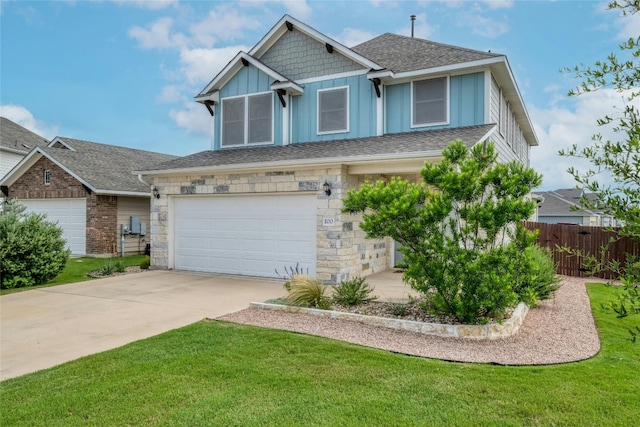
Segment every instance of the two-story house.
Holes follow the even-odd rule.
[[[194,99],[212,114],[214,149],[160,164],[153,168],[137,171],[159,194],[153,201],[151,224],[152,265],[159,268],[274,277],[295,264],[327,284],[382,271],[394,265],[394,251],[392,239],[368,240],[358,226],[361,217],[340,213],[348,190],[357,188],[364,182],[399,176],[416,181],[425,162],[438,162],[442,151],[452,140],[461,139],[468,147],[488,139],[495,143],[502,161],[519,160],[528,164],[530,147],[539,144],[506,56],[386,33],[350,49],[292,17],[286,15],[248,52],[239,52]]]

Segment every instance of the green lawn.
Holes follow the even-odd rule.
[[[638,316],[620,320],[595,308],[595,314],[603,346],[598,356],[586,361],[552,366],[513,367],[446,362],[406,356],[316,337],[214,321],[205,321],[53,368],[0,383],[1,425],[68,426],[78,425],[255,426],[433,426],[521,426],[628,426],[636,424],[640,418],[640,345],[628,342],[626,328],[640,320]],[[613,289],[600,285],[588,285],[593,307],[612,298]]]
[[[42,285],[12,289],[4,289],[0,290],[0,295],[34,289],[59,285],[96,279],[86,276],[89,272],[100,269],[106,264],[108,258],[82,257],[80,258],[70,258],[67,262],[62,272],[54,279]],[[139,266],[145,256],[143,255],[127,256],[122,258],[126,266]]]

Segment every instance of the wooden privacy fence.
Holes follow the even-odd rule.
[[[581,258],[559,250],[556,247],[566,247],[599,256],[602,246],[606,245],[615,234],[615,231],[607,231],[600,227],[596,227],[567,224],[551,224],[527,221],[522,223],[528,230],[539,230],[537,241],[540,246],[551,249],[557,269],[558,274],[577,277],[586,277]],[[629,238],[621,238],[610,245],[607,255],[608,259],[623,262],[627,253],[640,255],[640,246]],[[612,274],[606,270],[597,274],[596,277],[607,279],[612,278]]]

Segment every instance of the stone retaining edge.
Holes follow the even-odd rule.
[[[522,302],[518,305],[509,319],[501,323],[491,323],[484,325],[458,325],[440,324],[364,315],[352,313],[275,304],[252,302],[249,307],[294,313],[301,313],[324,317],[355,321],[369,325],[387,328],[443,337],[449,337],[471,339],[496,339],[508,337],[516,333],[524,321],[529,310],[528,306]]]

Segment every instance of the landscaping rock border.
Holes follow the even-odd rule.
[[[355,321],[368,325],[406,331],[428,335],[434,335],[442,337],[447,337],[473,339],[495,339],[508,337],[516,333],[524,321],[530,308],[521,302],[514,310],[510,318],[501,323],[490,323],[482,325],[447,324],[420,322],[400,319],[365,315],[347,312],[300,307],[287,305],[256,302],[251,302],[250,308],[308,314],[315,316]]]
[[[325,337],[402,354],[460,362],[487,363],[505,365],[541,365],[571,362],[587,359],[597,354],[600,348],[600,343],[585,285],[587,279],[564,276],[562,285],[553,299],[543,301],[536,307],[530,309],[524,322],[517,333],[505,338],[480,340],[435,336],[374,326],[348,320],[314,316],[308,314],[250,308],[216,318],[225,321]]]

